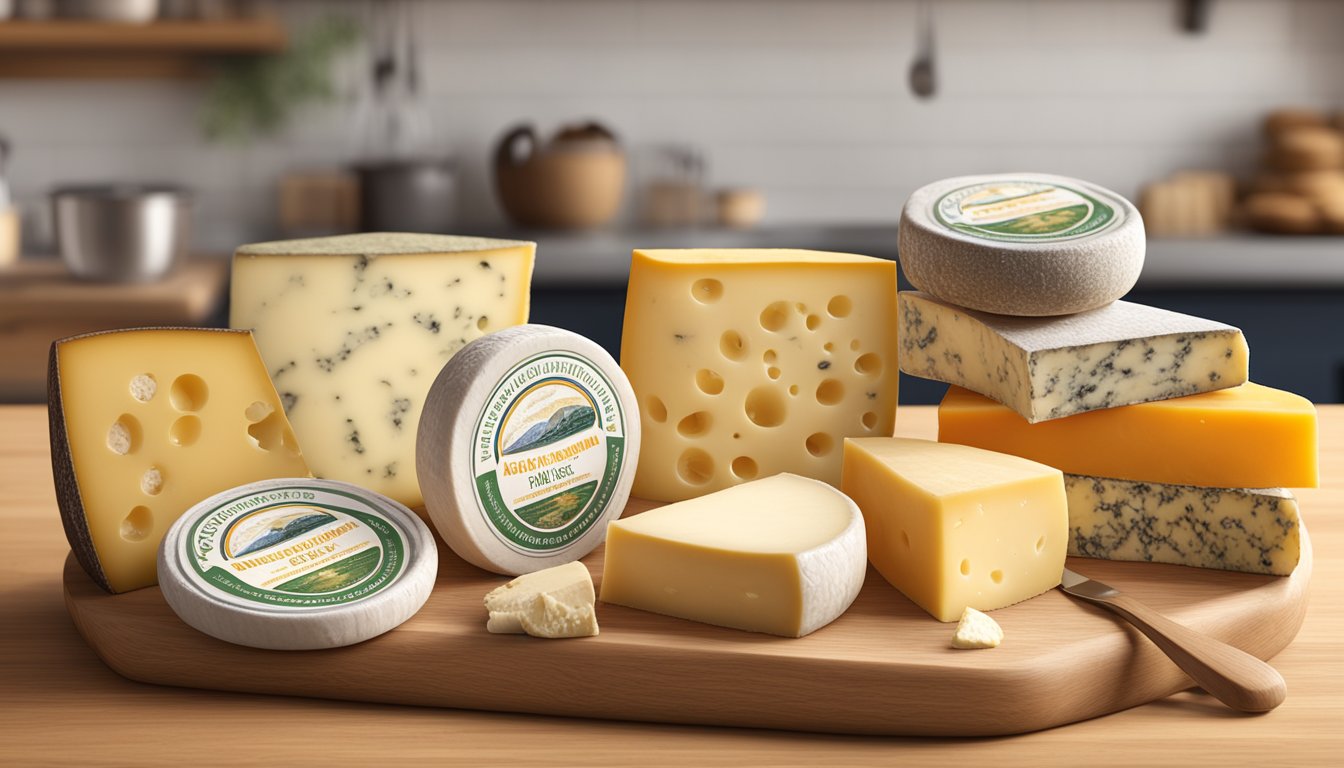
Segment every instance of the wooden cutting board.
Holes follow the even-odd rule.
[[[1020,733],[1093,718],[1164,697],[1193,685],[1150,641],[1110,614],[1054,591],[992,614],[1006,632],[1005,644],[994,650],[956,651],[947,647],[954,625],[935,622],[870,569],[863,591],[850,610],[836,622],[803,639],[785,639],[724,629],[599,603],[599,637],[553,641],[486,633],[482,595],[508,579],[473,568],[441,546],[439,582],[425,607],[410,621],[381,637],[347,648],[302,652],[264,651],[225,643],[199,633],[176,618],[156,587],[110,596],[91,582],[71,556],[64,565],[66,605],[80,633],[109,667],[132,680],[173,686],[347,700],[611,719],[885,735],[986,736]],[[1304,529],[1302,561],[1290,577],[1271,577],[1143,563],[1122,563],[1070,558],[1069,567],[1127,592],[1181,622],[1268,660],[1289,644],[1304,619],[1312,562],[1310,544]],[[601,579],[601,549],[584,559],[597,582]],[[633,500],[627,515],[655,505]]]

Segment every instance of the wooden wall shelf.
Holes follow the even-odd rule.
[[[225,21],[165,21],[139,25],[64,20],[0,22],[0,78],[158,78],[195,77],[206,71],[209,60],[223,56],[258,55],[282,51],[288,42],[284,26],[275,18],[265,17]]]

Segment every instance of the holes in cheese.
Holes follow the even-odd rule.
[[[686,482],[692,485],[701,486],[710,482],[714,474],[714,462],[712,457],[704,451],[697,448],[690,448],[683,452],[678,461],[677,471],[681,478]]]
[[[878,417],[876,413],[870,411],[862,414],[861,419],[861,423],[864,429],[870,431],[876,427]]]
[[[713,422],[713,416],[708,411],[697,411],[683,418],[677,425],[678,432],[687,437],[697,437],[706,433],[711,429]]]
[[[723,332],[720,338],[720,350],[722,355],[729,360],[736,361],[740,361],[745,358],[747,351],[746,343],[742,337],[738,332],[731,330]]]
[[[140,482],[140,488],[145,495],[155,496],[162,492],[164,483],[163,471],[156,467],[151,467],[142,474]]]
[[[211,494],[261,477],[308,476],[308,469],[297,453],[276,456],[257,450],[247,433],[246,407],[260,400],[280,414],[279,399],[248,331],[191,329],[130,329],[74,337],[54,343],[49,371],[51,443],[56,493],[66,534],[79,563],[97,584],[115,593],[155,584],[158,541],[171,523],[189,507]]]
[[[777,332],[783,329],[789,321],[789,306],[787,302],[781,301],[776,301],[767,306],[761,313],[759,320],[761,327],[767,331]]]
[[[724,386],[724,381],[721,375],[714,371],[709,369],[700,369],[696,375],[696,383],[698,388],[707,395],[717,395],[723,392]]]
[[[661,423],[667,421],[668,413],[666,407],[662,400],[655,396],[650,396],[646,402],[646,408],[648,416],[652,421]]]
[[[132,508],[120,525],[120,536],[128,542],[139,542],[148,537],[153,527],[153,517],[149,508],[140,504]]]
[[[868,530],[869,558],[888,582],[940,621],[956,621],[966,607],[988,610],[1008,606],[1042,593],[1058,585],[1064,564],[1069,519],[1062,472],[1015,456],[937,442],[888,437],[846,439],[842,488],[862,509]]]
[[[121,414],[109,429],[106,442],[108,449],[118,455],[126,455],[136,450],[140,446],[142,432],[139,422],[135,417],[129,414]]]
[[[174,408],[180,411],[199,411],[205,406],[209,396],[209,389],[205,381],[200,377],[194,374],[185,374],[174,379],[170,389],[170,400]]]
[[[853,308],[853,302],[848,296],[842,295],[837,295],[830,299],[827,306],[827,310],[830,315],[837,318],[843,318],[849,316]]]
[[[805,446],[807,450],[812,456],[821,457],[828,455],[834,447],[834,439],[828,434],[819,432],[808,436],[805,442]]]
[[[807,316],[805,323],[806,328],[811,331],[815,331],[820,326],[821,322],[820,316],[813,314]]]
[[[872,353],[867,353],[860,356],[856,359],[854,367],[857,372],[863,375],[870,376],[876,376],[880,374],[882,369],[882,362],[879,355]]]
[[[202,427],[201,419],[193,415],[184,415],[173,422],[169,432],[169,439],[174,446],[185,447],[195,444],[200,438]]]
[[[132,397],[136,400],[142,403],[147,403],[153,398],[157,391],[157,381],[152,375],[146,374],[140,374],[131,378],[129,385],[129,390]]]
[[[722,297],[723,291],[723,285],[719,280],[711,279],[701,279],[692,284],[692,296],[701,303],[706,304],[710,304],[716,302]]]
[[[816,393],[816,398],[818,402],[824,405],[835,405],[841,402],[844,397],[844,385],[841,381],[834,379],[826,379],[819,384]]]
[[[787,405],[777,390],[771,387],[757,387],[748,394],[745,403],[745,412],[748,419],[757,426],[766,427],[777,427],[784,422],[787,411]]]
[[[733,459],[731,466],[731,470],[735,476],[741,479],[746,480],[754,479],[758,473],[757,463],[751,457],[745,456],[740,456]]]

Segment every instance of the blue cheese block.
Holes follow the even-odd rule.
[[[1102,308],[1063,317],[1043,318],[996,315],[962,308],[920,292],[901,292],[899,299],[900,370],[910,375],[955,384],[998,401],[1034,423],[1094,410],[1172,398],[1238,386],[1248,380],[1249,349],[1240,330],[1225,324],[1120,300]]]
[[[1133,481],[1065,474],[1070,526],[1069,555],[1112,560],[1154,562],[1274,575],[1288,575],[1295,569],[1300,557],[1299,509],[1296,499],[1286,489],[1225,489]]]
[[[415,462],[416,428],[430,384],[446,362],[468,343],[488,333],[527,322],[535,244],[470,237],[397,233],[364,234],[244,245],[234,257],[230,322],[233,328],[250,328],[301,444],[313,475],[359,484],[414,508],[422,504]]]

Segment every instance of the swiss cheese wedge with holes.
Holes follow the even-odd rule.
[[[110,592],[123,592],[155,584],[157,548],[166,530],[184,511],[213,494],[259,479],[310,475],[275,390],[249,331],[154,328],[103,332],[67,338],[52,344],[48,380],[51,453],[57,498],[67,538],[80,564],[95,581]]]
[[[667,502],[686,499],[785,471],[836,484],[840,483],[842,440],[850,436],[883,436],[892,434],[897,400],[896,265],[891,261],[857,255],[798,250],[635,250],[629,283],[620,362],[636,393],[642,419],[642,446],[633,495]]]

